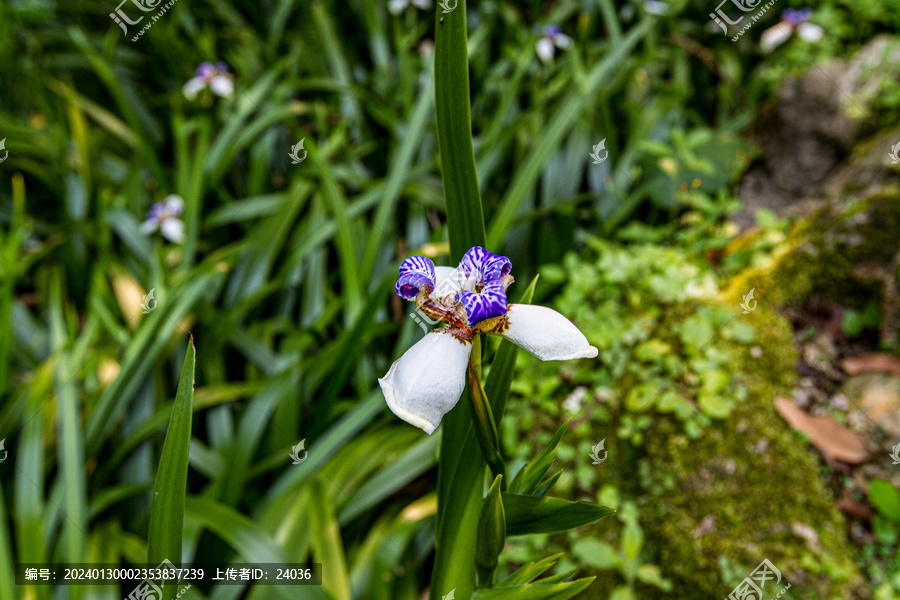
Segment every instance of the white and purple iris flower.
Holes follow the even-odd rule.
[[[174,243],[180,243],[184,237],[184,224],[180,218],[184,209],[184,203],[181,197],[173,194],[168,196],[161,202],[154,203],[148,212],[147,217],[140,227],[140,231],[148,236],[158,229],[164,237]]]
[[[445,414],[455,406],[462,394],[474,336],[480,333],[496,334],[523,348],[542,360],[564,360],[598,357],[598,349],[590,345],[584,334],[563,315],[547,307],[508,303],[506,289],[513,281],[510,259],[490,253],[479,246],[468,251],[457,268],[435,266],[431,260],[422,256],[414,256],[402,261],[395,289],[397,294],[407,300],[415,300],[418,312],[447,325],[434,329],[393,363],[388,372],[379,382],[389,407],[398,417],[430,434],[436,429]]]
[[[228,72],[227,64],[220,61],[216,63],[204,62],[197,67],[194,77],[186,82],[183,87],[183,94],[189,100],[194,101],[202,91],[208,89],[220,97],[230,98],[234,91],[234,83]]]
[[[562,33],[560,28],[556,25],[551,24],[545,27],[542,35],[536,43],[536,51],[540,59],[546,64],[552,63],[554,59],[556,48],[565,49],[572,45],[572,39],[568,36]]]
[[[824,30],[819,26],[809,22],[813,12],[809,7],[797,10],[788,8],[783,11],[781,21],[774,26],[764,31],[761,36],[760,45],[762,53],[769,53],[792,37],[795,33],[802,39],[808,42],[817,42],[824,36]]]

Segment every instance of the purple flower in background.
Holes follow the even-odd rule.
[[[234,85],[226,64],[220,61],[214,64],[207,62],[201,63],[196,70],[195,76],[183,85],[183,94],[189,100],[194,100],[203,90],[208,89],[218,96],[229,98],[233,95]]]
[[[819,26],[808,22],[813,12],[809,7],[797,10],[786,8],[782,14],[782,19],[779,23],[763,32],[760,41],[760,45],[762,53],[770,53],[778,46],[784,43],[795,33],[802,39],[809,42],[816,42],[824,36],[824,30]]]
[[[465,387],[465,375],[475,333],[497,334],[544,360],[565,360],[597,357],[598,349],[590,345],[585,335],[563,315],[547,307],[507,303],[506,289],[514,280],[511,274],[511,263],[508,258],[493,254],[480,247],[474,247],[468,251],[457,268],[436,266],[427,257],[415,256],[405,259],[401,265],[395,291],[402,298],[415,301],[419,312],[448,326],[435,328],[393,363],[388,372],[379,382],[389,407],[398,417],[430,434],[436,429],[445,414],[456,405]]]
[[[536,42],[536,51],[540,59],[545,63],[551,63],[554,58],[556,48],[565,49],[572,45],[572,39],[568,36],[562,33],[559,27],[555,25],[549,25],[544,28],[543,36]]]
[[[180,243],[184,236],[184,225],[180,218],[184,209],[184,203],[181,197],[177,195],[169,195],[161,202],[154,203],[148,212],[146,221],[141,225],[140,231],[145,234],[150,235],[158,229],[165,238],[175,243]]]

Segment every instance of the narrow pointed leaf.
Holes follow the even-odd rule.
[[[538,496],[546,496],[555,484],[559,479],[561,475],[562,471],[560,471],[555,474],[542,481],[538,487],[534,490],[533,495]]]
[[[511,493],[503,493],[502,499],[506,516],[507,535],[513,536],[537,533],[549,533],[567,530],[588,524],[615,512],[613,509],[581,501],[572,502],[559,499]]]
[[[488,587],[492,584],[493,574],[497,566],[499,556],[505,544],[506,534],[505,516],[501,496],[501,487],[502,475],[496,475],[482,506],[478,524],[477,547],[475,557],[475,561],[479,571],[479,587]]]
[[[512,493],[532,494],[548,471],[558,451],[557,447],[571,419],[570,417],[559,429],[547,445],[533,460],[528,463],[517,473],[509,487],[508,491]]]
[[[167,560],[178,566],[181,561],[182,538],[190,440],[191,432],[195,366],[195,350],[192,336],[187,348],[180,380],[162,451],[152,499],[148,543],[148,562],[154,565]],[[163,599],[175,598],[177,585],[166,585],[163,589]]]
[[[565,600],[573,597],[586,589],[595,578],[591,577],[568,582],[544,584],[540,582],[526,585],[506,587],[497,587],[479,590],[472,596],[473,600]]]
[[[530,563],[521,567],[504,579],[497,583],[497,587],[505,587],[519,585],[527,583],[534,579],[554,565],[558,559],[564,555],[564,553],[558,553],[545,558],[535,563]]]

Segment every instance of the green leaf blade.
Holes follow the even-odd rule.
[[[514,536],[538,533],[551,533],[575,528],[591,523],[615,512],[613,509],[581,501],[571,502],[556,498],[541,497],[514,493],[503,493],[502,499],[506,517],[507,536]]]
[[[155,565],[167,559],[177,565],[181,562],[182,539],[192,418],[195,366],[195,348],[191,336],[186,353],[180,380],[161,455],[152,499],[148,540],[148,562]],[[164,586],[164,598],[175,598],[176,586]]]

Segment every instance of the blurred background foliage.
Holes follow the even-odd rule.
[[[11,459],[0,466],[0,598],[56,598],[49,587],[12,585],[13,562],[145,562],[152,486],[190,330],[198,347],[183,560],[190,561],[302,561],[310,557],[327,565],[324,586],[302,590],[310,598],[417,599],[427,584],[432,547],[437,433],[429,438],[391,416],[374,381],[422,332],[392,290],[399,259],[417,252],[446,265],[448,251],[433,111],[432,44],[435,13],[410,6],[395,16],[383,1],[178,2],[135,43],[109,19],[116,6],[99,1],[3,0],[0,5],[0,132],[10,156],[0,167],[0,326],[0,431]],[[739,230],[727,219],[742,203],[732,195],[737,180],[758,153],[744,133],[781,80],[833,57],[848,57],[875,35],[900,29],[900,11],[893,0],[827,0],[816,5],[813,19],[827,34],[815,45],[793,39],[769,58],[758,52],[758,35],[778,20],[774,12],[735,43],[710,24],[711,2],[481,1],[469,7],[473,134],[491,251],[511,257],[519,284],[541,273],[535,301],[560,306],[601,350],[601,365],[539,365],[523,356],[502,432],[506,453],[524,463],[570,415],[583,411],[560,448],[561,493],[621,508],[617,518],[564,535],[510,543],[511,568],[533,559],[532,543],[566,551],[558,566],[603,575],[586,593],[598,598],[718,597],[757,564],[745,556],[722,555],[737,564],[697,565],[715,571],[704,588],[678,568],[677,534],[657,535],[668,515],[639,500],[665,481],[657,465],[638,460],[652,436],[675,435],[683,446],[706,436],[711,423],[738,413],[749,392],[735,365],[762,334],[712,301],[729,277],[784,239],[785,224],[763,212],[763,234],[743,251],[720,256]],[[172,193],[184,198],[184,241],[178,245],[139,229],[151,205]],[[232,99],[206,95],[189,102],[180,90],[202,61],[225,61],[236,85]],[[841,594],[856,571],[839,542],[823,539],[827,552],[808,559],[829,580],[812,593]],[[871,590],[897,578],[896,537],[861,549]],[[286,588],[194,587],[190,598],[293,597]],[[546,64],[537,58],[535,44],[547,24],[556,24],[575,41]],[[886,80],[874,108],[880,127],[896,126],[900,87]],[[611,474],[585,462],[601,435],[609,441]],[[122,598],[117,589],[90,586],[68,590],[73,598]],[[302,465],[291,465],[289,451],[302,438],[310,455]],[[603,139],[610,159],[594,165],[588,151]],[[288,150],[303,138],[308,157],[292,165]],[[158,305],[146,315],[140,306],[151,289]],[[674,377],[689,384],[658,394]],[[721,327],[725,334],[709,347],[705,341]],[[806,557],[784,556],[800,569]]]

